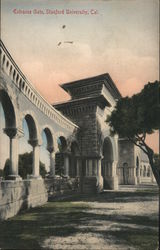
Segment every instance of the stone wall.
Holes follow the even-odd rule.
[[[37,179],[18,181],[1,181],[0,184],[0,220],[4,220],[14,216],[22,210],[35,207],[40,206],[44,204],[50,199],[56,197],[60,197],[65,195],[72,194],[77,192],[79,187],[77,179],[51,178],[53,179]]]
[[[1,181],[0,184],[0,218],[1,220],[6,219],[12,217],[18,213],[21,210],[30,208],[45,204],[47,202],[48,198],[47,192],[46,188],[42,179],[36,180],[12,181]]]
[[[98,154],[97,143],[97,130],[96,115],[94,111],[93,110],[89,112],[84,112],[79,116],[74,117],[74,121],[81,129],[82,127],[81,135],[81,139],[79,136],[79,145],[83,144],[82,149],[82,155],[85,156],[92,156],[96,154],[96,155]]]
[[[134,152],[134,144],[127,140],[119,140],[119,154],[118,171],[118,176],[119,184],[131,184],[135,185],[137,180],[135,179],[137,179],[135,175],[135,171]]]

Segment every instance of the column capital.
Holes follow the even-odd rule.
[[[4,133],[11,139],[12,139],[16,136],[17,132],[17,128],[6,128],[2,130],[5,132]]]
[[[30,139],[32,140],[28,140],[28,143],[33,147],[39,146],[39,142],[38,139]]]
[[[24,133],[22,129],[20,128],[4,128],[3,130],[6,135],[11,139],[15,138],[19,138],[25,135],[24,134]]]
[[[47,147],[47,151],[48,149],[49,153],[53,153],[54,152],[54,148],[52,147]]]

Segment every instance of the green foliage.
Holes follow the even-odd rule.
[[[153,133],[154,130],[160,128],[160,106],[159,102],[160,94],[160,82],[156,81],[153,83],[148,83],[141,92],[131,97],[125,97],[120,99],[117,103],[115,109],[112,113],[107,119],[111,128],[111,133],[118,133],[122,137],[135,138],[135,136],[148,133],[149,134]]]
[[[21,155],[19,155],[19,175],[24,179],[28,178],[27,177],[27,175],[31,175],[32,173],[32,152],[28,153],[25,153]]]
[[[41,174],[42,178],[45,178],[45,176],[47,173],[46,169],[45,168],[45,164],[40,161],[40,176]]]
[[[26,153],[19,155],[19,175],[23,178],[21,179],[26,179],[27,177],[27,175],[31,175],[32,173],[32,160],[33,162],[32,152],[28,153]],[[10,161],[11,160],[7,159],[5,165],[2,175],[5,178],[9,175]],[[46,169],[45,168],[45,164],[40,161],[40,175],[44,178],[47,173]]]
[[[0,177],[4,177],[4,172],[1,168],[0,171]]]
[[[154,163],[155,167],[159,169],[160,172],[160,155],[158,154],[154,154]]]
[[[146,134],[152,134],[156,129],[160,129],[160,81],[156,81],[153,83],[149,83],[145,85],[143,89],[140,93],[136,94],[131,97],[125,97],[120,99],[117,103],[114,110],[111,115],[107,117],[107,121],[110,126],[112,134],[117,134],[123,138],[127,138],[143,150],[143,152],[147,154],[153,173],[158,184],[160,187],[160,173],[158,167],[154,163],[153,158],[154,154],[152,149],[147,145],[145,140],[146,138]]]

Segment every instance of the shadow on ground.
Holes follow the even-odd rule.
[[[115,203],[121,202],[125,203],[126,202],[137,202],[142,201],[140,202],[147,201],[152,201],[157,200],[159,193],[157,186],[148,186],[148,189],[138,189],[134,191],[133,191],[131,186],[130,189],[130,190],[125,191],[125,189],[123,189],[120,191],[108,191],[106,190],[99,194],[93,194],[85,195],[87,194],[77,195],[79,196],[75,195],[64,199],[66,200],[64,201],[69,201],[96,202],[108,202],[106,203],[113,202],[117,202]],[[53,201],[58,199],[50,199],[50,201]],[[147,186],[142,186],[145,187]]]
[[[157,194],[155,190],[152,192],[143,191],[134,193],[128,192],[120,192],[104,193],[94,196],[82,196],[78,198],[66,199],[65,201],[49,202],[42,207],[33,209],[0,223],[0,248],[3,249],[42,249],[42,245],[43,241],[51,236],[67,237],[79,233],[95,233],[104,239],[108,239],[112,238],[113,242],[118,245],[125,244],[132,246],[139,250],[155,250],[157,246],[158,232],[158,221],[157,214],[152,214],[151,217],[131,215],[105,214],[97,214],[95,209],[89,207],[87,203],[74,203],[71,201],[80,201],[115,202],[119,201],[124,202],[144,200],[148,199],[152,200],[157,199]],[[107,229],[103,230],[103,224],[112,222],[114,230]],[[136,227],[132,226],[136,224]]]

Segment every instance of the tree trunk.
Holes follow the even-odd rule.
[[[150,152],[146,155],[148,156],[150,165],[152,169],[153,174],[159,187],[160,187],[160,174],[159,169],[158,169],[154,166],[153,157],[153,152]]]

